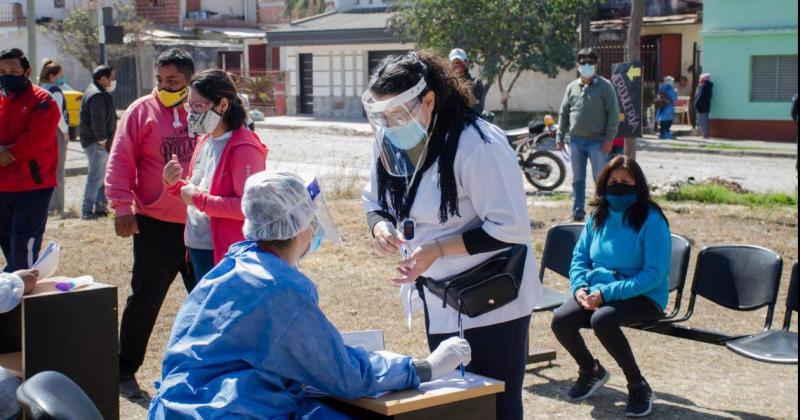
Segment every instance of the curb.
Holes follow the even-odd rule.
[[[771,152],[749,151],[720,150],[714,149],[688,148],[670,147],[666,147],[645,145],[641,145],[636,149],[643,151],[667,152],[674,153],[678,153],[701,154],[716,155],[734,157],[752,157],[775,158],[780,158],[797,159],[798,155],[790,153],[777,153]]]
[[[296,130],[319,130],[323,132],[333,133],[343,135],[368,136],[372,136],[372,133],[346,127],[333,125],[327,126],[305,126],[289,124],[278,124],[262,122],[255,122],[256,128],[267,129]]]

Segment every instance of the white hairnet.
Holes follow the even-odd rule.
[[[247,179],[242,200],[242,208],[245,218],[243,232],[246,239],[256,241],[288,240],[296,236],[310,226],[315,217],[316,207],[308,191],[305,181],[299,176],[290,172],[258,172]]]

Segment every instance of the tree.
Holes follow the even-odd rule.
[[[574,67],[575,48],[578,42],[579,16],[590,6],[596,4],[594,0],[395,0],[392,7],[396,13],[391,23],[392,30],[405,42],[412,42],[422,48],[429,48],[444,54],[456,46],[467,51],[473,64],[478,66],[487,91],[496,83],[500,92],[503,111],[501,122],[507,118],[510,95],[521,74],[526,71],[542,72],[553,79],[560,70]]]
[[[641,44],[640,40],[645,6],[644,0],[632,0],[630,22],[627,37],[627,47],[625,57],[625,61],[630,63],[634,61],[641,60]],[[631,159],[635,159],[636,151],[636,137],[626,137],[624,147],[624,154]]]
[[[65,54],[76,59],[89,73],[100,64],[97,20],[97,9],[87,4],[81,4],[66,10],[64,20],[52,22],[46,26],[47,34]],[[131,55],[131,51],[138,52],[144,42],[147,29],[151,27],[150,22],[138,16],[134,4],[127,4],[115,3],[111,6],[115,9],[115,24],[123,26],[126,34],[126,45],[107,45],[107,51],[108,63],[116,63],[120,58]]]

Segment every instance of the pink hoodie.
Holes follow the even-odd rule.
[[[244,240],[243,232],[244,216],[240,205],[246,179],[253,174],[265,170],[268,149],[260,140],[257,134],[243,126],[232,133],[232,137],[223,150],[212,179],[208,193],[195,192],[192,198],[195,207],[209,216],[210,228],[214,254],[214,262],[218,263],[227,252],[230,245]],[[189,167],[189,174],[186,178],[190,179],[197,155],[206,141],[212,141],[207,134],[200,139]],[[172,186],[165,186],[169,194],[180,198],[181,188],[188,183],[182,179]]]
[[[181,200],[167,193],[163,186],[163,168],[170,159],[172,154],[176,154],[184,169],[184,178],[188,171],[197,140],[188,134],[187,114],[182,105],[172,108],[163,107],[157,96],[157,89],[152,94],[140,98],[131,105],[120,120],[113,143],[108,163],[105,181],[106,195],[117,217],[137,213],[167,222],[186,224],[186,206]]]

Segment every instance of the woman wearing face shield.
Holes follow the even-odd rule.
[[[424,302],[426,329],[431,350],[446,339],[463,333],[473,351],[473,359],[465,370],[505,381],[505,392],[497,396],[497,419],[519,419],[523,417],[521,390],[524,374],[527,338],[531,312],[541,296],[541,284],[533,279],[536,264],[531,245],[530,220],[522,181],[513,151],[509,148],[503,130],[481,119],[471,108],[474,101],[468,85],[449,71],[446,63],[430,53],[412,52],[405,56],[389,56],[376,69],[362,100],[376,135],[373,172],[363,195],[369,224],[377,249],[386,256],[402,259],[396,267],[402,277],[392,281],[402,285],[401,294],[409,321],[416,293]],[[471,319],[447,305],[418,280],[440,281],[478,266],[516,244],[527,246],[527,254],[516,300]]]
[[[242,205],[246,241],[234,244],[224,258],[190,294],[177,314],[162,367],[162,377],[149,411],[149,419],[183,418],[342,419],[346,417],[315,399],[306,397],[303,386],[310,385],[334,396],[352,399],[379,392],[418,387],[420,382],[438,378],[471,359],[469,344],[457,338],[446,342],[425,360],[385,352],[371,353],[344,345],[340,334],[319,309],[317,291],[313,282],[298,270],[298,261],[318,249],[324,237],[338,243],[338,234],[316,180],[287,172],[270,173],[261,172],[247,179]]]
[[[244,216],[241,210],[241,200],[246,180],[250,175],[265,170],[267,149],[256,134],[246,127],[247,114],[237,94],[236,88],[229,76],[221,70],[205,70],[194,76],[189,84],[188,100],[185,105],[190,132],[200,136],[191,161],[187,178],[181,179],[183,169],[175,154],[165,167],[163,176],[166,189],[170,194],[181,198],[188,207],[185,229],[185,243],[189,251],[197,280],[201,279],[226,253],[230,245],[243,239],[242,232]]]

